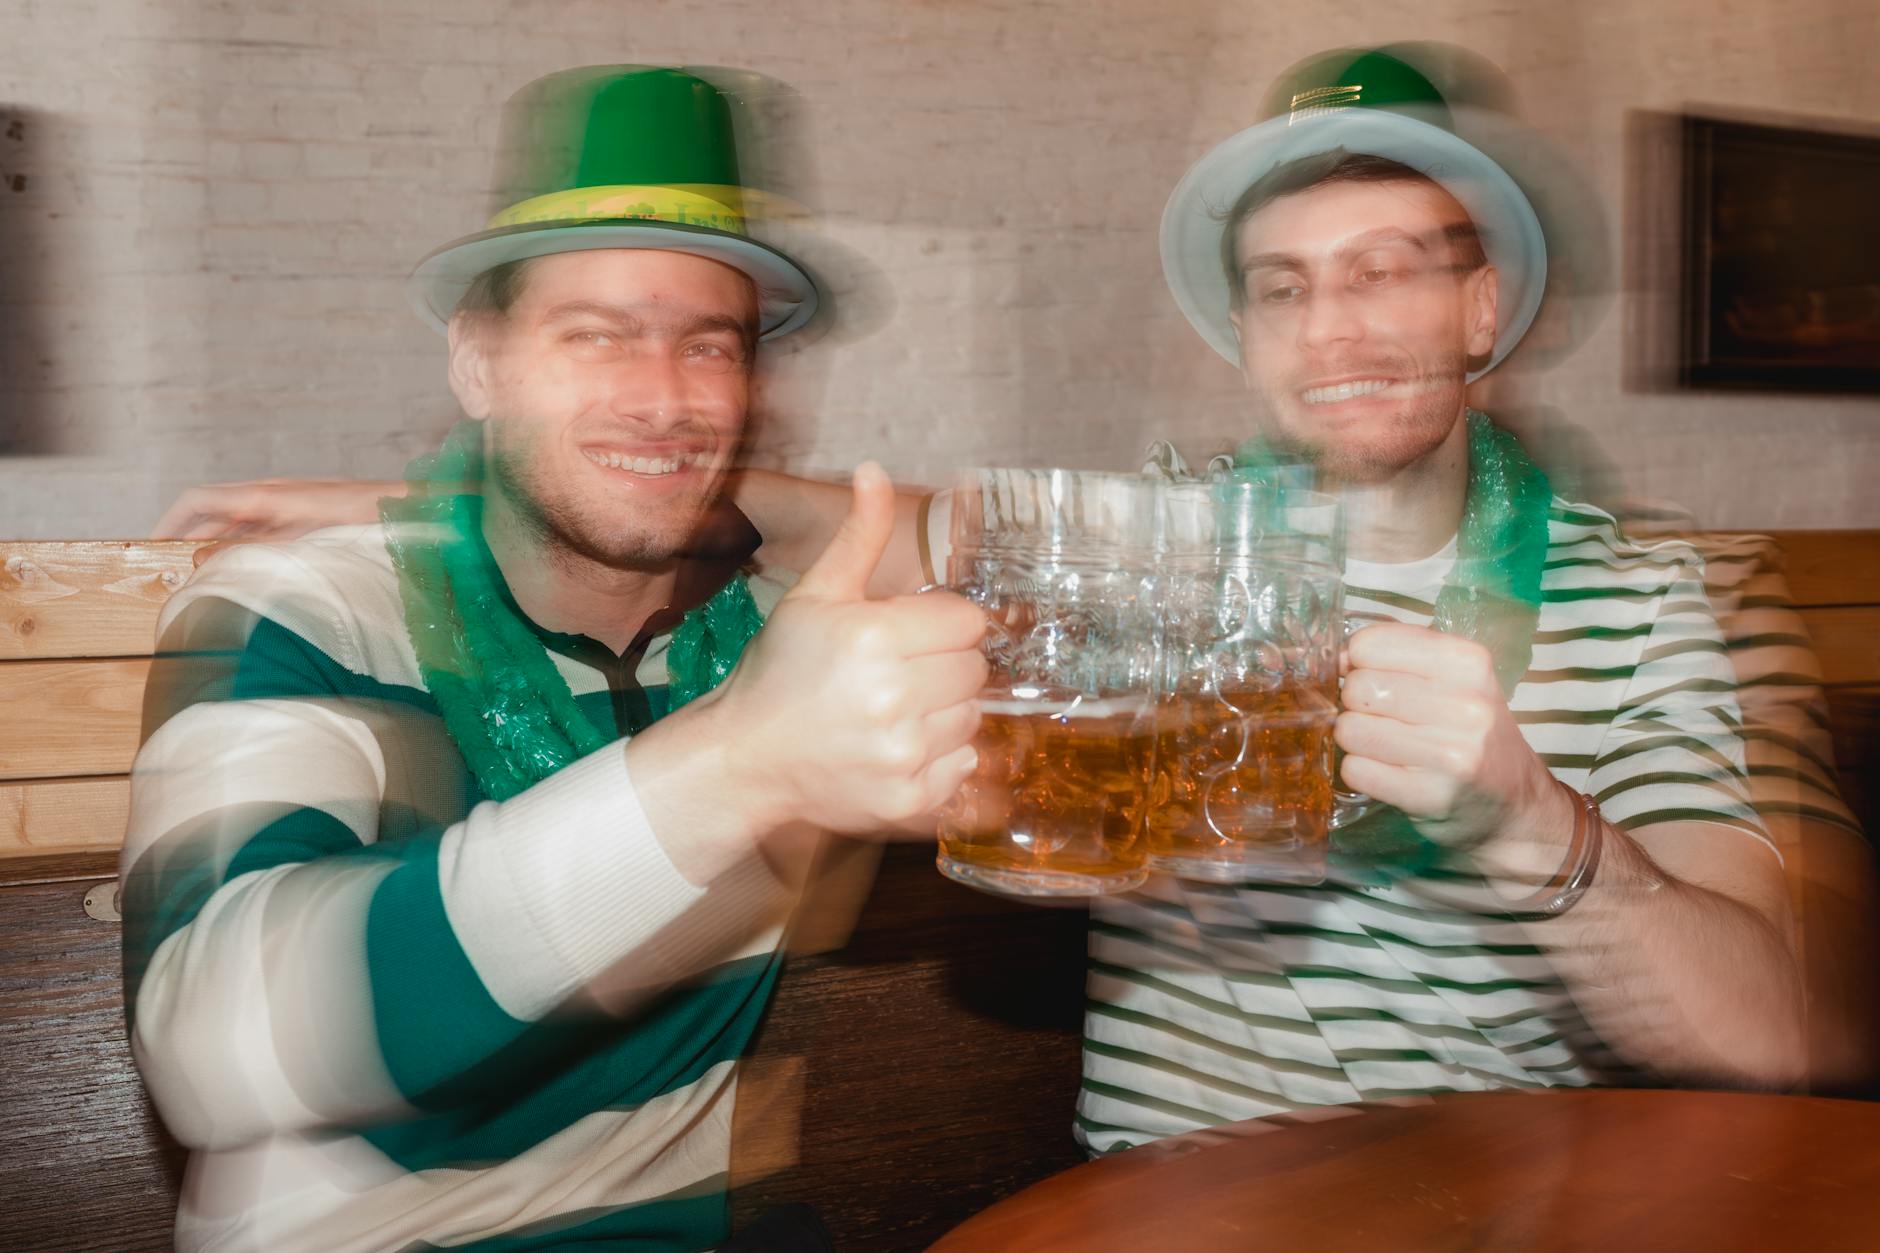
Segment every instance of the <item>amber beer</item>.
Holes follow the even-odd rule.
[[[1146,879],[1145,801],[1150,781],[1154,729],[1147,697],[1033,699],[1002,692],[983,700],[977,767],[941,820],[939,866],[948,876],[976,886],[1025,895],[1087,895],[1126,890]]]
[[[948,583],[988,614],[984,647],[990,677],[981,694],[976,769],[941,816],[937,864],[942,874],[976,887],[1023,897],[1088,896],[1133,889],[1147,878],[1144,815],[1151,768],[1157,631],[1152,556],[1158,496],[1154,484],[1140,476],[1061,469],[991,469],[966,471],[951,497]]]
[[[1329,686],[1282,685],[1273,687],[1175,693],[1161,701],[1156,717],[1155,773],[1145,831],[1155,867],[1186,877],[1223,881],[1250,879],[1284,882],[1321,881],[1333,807],[1332,730],[1338,707]]]

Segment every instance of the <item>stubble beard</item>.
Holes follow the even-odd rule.
[[[1287,391],[1285,403],[1301,416],[1300,429],[1290,430],[1280,420],[1274,401],[1266,400],[1266,422],[1275,445],[1313,464],[1326,484],[1373,485],[1387,482],[1396,474],[1433,453],[1445,442],[1461,411],[1467,360],[1459,353],[1412,378],[1413,391],[1406,408],[1393,415],[1385,429],[1364,431],[1358,443],[1322,437],[1313,429],[1310,409],[1297,399],[1297,389]]]
[[[617,570],[651,572],[665,568],[683,554],[692,533],[703,516],[703,501],[676,502],[649,526],[641,511],[624,512],[619,518],[596,518],[593,510],[557,491],[550,475],[525,451],[496,447],[489,457],[488,488],[501,494],[510,511],[526,526],[549,561],[564,565],[584,561]]]

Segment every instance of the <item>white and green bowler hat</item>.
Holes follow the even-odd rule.
[[[1164,274],[1180,309],[1203,338],[1228,362],[1241,365],[1240,348],[1229,318],[1231,292],[1222,261],[1222,239],[1231,209],[1248,187],[1284,163],[1337,150],[1394,160],[1429,177],[1456,198],[1477,226],[1485,253],[1499,274],[1498,334],[1487,363],[1468,375],[1471,382],[1499,364],[1520,341],[1539,309],[1546,282],[1547,252],[1541,225],[1524,192],[1499,164],[1455,133],[1451,108],[1427,77],[1406,63],[1382,52],[1344,49],[1309,58],[1286,72],[1269,95],[1260,122],[1217,145],[1188,171],[1172,193],[1161,220],[1160,245]]]

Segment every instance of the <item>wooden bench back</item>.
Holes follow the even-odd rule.
[[[1776,532],[1772,536],[1781,550],[1788,595],[1807,629],[1820,668],[1829,709],[1843,797],[1861,818],[1870,841],[1880,832],[1880,743],[1880,575],[1880,533],[1854,530]]]
[[[15,1097],[0,1104],[0,1195],[11,1197],[7,1226],[24,1247],[167,1249],[181,1154],[152,1118],[124,1044],[117,948],[108,888],[121,838],[158,609],[190,573],[193,543],[0,542],[0,1069]],[[925,849],[891,849],[852,936],[842,948],[792,961],[749,1061],[735,1140],[743,1160],[735,1204],[741,1222],[771,1203],[814,1201],[844,1247],[916,1247],[1004,1194],[1073,1163],[1069,1116],[1077,1085],[1083,913],[1029,908],[968,892],[937,877]],[[1880,533],[1836,531],[1780,534],[1790,595],[1812,638],[1836,720],[1862,718],[1880,694]],[[1857,792],[1874,766],[1869,740],[1842,738],[1843,786]]]
[[[121,840],[127,812],[129,767],[138,745],[142,695],[154,648],[156,617],[166,599],[189,577],[196,543],[34,542],[0,543],[0,857],[116,852]]]

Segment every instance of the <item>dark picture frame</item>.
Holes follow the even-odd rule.
[[[1682,348],[1678,381],[1685,387],[1880,393],[1880,232],[1874,231],[1874,205],[1880,202],[1880,137],[1687,115],[1682,120],[1684,255],[1682,270]]]

